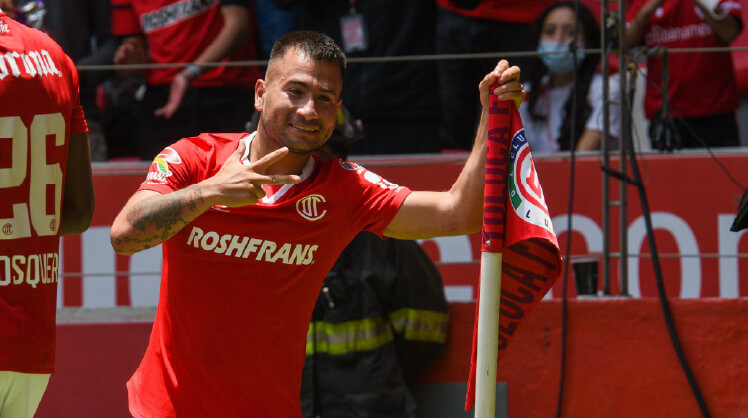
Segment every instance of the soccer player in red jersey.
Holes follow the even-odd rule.
[[[55,348],[55,321],[59,259],[58,252],[60,235],[80,233],[89,227],[93,211],[93,190],[87,128],[79,98],[78,74],[71,60],[54,41],[42,32],[22,25],[0,11],[0,197],[0,327],[0,417],[32,417],[41,399],[54,368]]]
[[[363,229],[384,236],[412,239],[474,232],[481,226],[489,89],[496,82],[499,99],[520,102],[524,99],[518,68],[501,61],[481,82],[479,88],[484,111],[473,152],[451,190],[444,192],[418,192],[389,182],[359,165],[339,159],[323,161],[313,154],[334,133],[346,56],[328,36],[314,32],[293,32],[278,39],[271,54],[265,79],[255,83],[255,108],[261,113],[257,131],[250,134],[206,134],[178,141],[156,157],[143,184],[117,216],[111,230],[112,243],[117,253],[130,254],[163,243],[164,260],[159,304],[149,344],[139,368],[128,383],[130,412],[137,417],[300,417],[299,393],[310,315],[323,280],[342,250]]]

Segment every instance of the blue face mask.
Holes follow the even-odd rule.
[[[566,75],[571,73],[575,67],[572,54],[569,47],[569,43],[561,43],[553,41],[547,41],[541,40],[536,51],[543,54],[539,57],[552,73],[559,75]],[[577,64],[582,62],[585,57],[584,52],[578,49],[584,48],[581,43],[577,43],[578,50],[576,55],[577,60]],[[554,54],[549,54],[546,52],[558,52]]]

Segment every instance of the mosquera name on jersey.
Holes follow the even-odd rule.
[[[25,284],[34,288],[41,284],[56,284],[58,277],[58,253],[50,253],[6,256],[0,254],[0,286],[17,285],[21,285]]]
[[[88,132],[79,97],[78,75],[73,62],[48,35],[14,21],[0,11],[0,96],[6,100],[0,100],[0,136],[2,144],[0,170],[0,369],[28,373],[50,373],[54,371],[55,319],[59,259],[60,227],[70,135]]]

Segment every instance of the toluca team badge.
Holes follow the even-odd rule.
[[[518,217],[525,221],[553,232],[553,228],[541,185],[540,185],[531,154],[530,147],[526,138],[524,129],[520,129],[513,136],[509,154],[509,164],[508,168],[509,176],[509,198],[511,205]]]

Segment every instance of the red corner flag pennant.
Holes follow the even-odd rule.
[[[552,286],[560,273],[561,260],[560,251],[520,117],[512,102],[500,102],[495,95],[491,95],[489,112],[486,172],[485,179],[482,252],[502,252],[502,261],[498,346],[498,357],[499,361],[520,325]],[[472,345],[471,365],[465,407],[466,412],[472,409],[475,399],[478,309],[476,304],[476,317]]]

